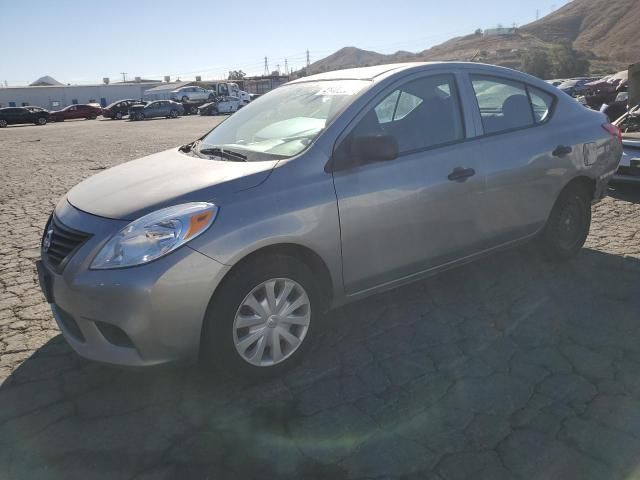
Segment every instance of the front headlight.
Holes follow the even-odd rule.
[[[206,231],[215,219],[218,209],[214,204],[203,202],[192,202],[161,209],[144,216],[132,222],[111,238],[98,253],[91,265],[90,269],[106,269],[126,267],[144,264],[168,254]]]

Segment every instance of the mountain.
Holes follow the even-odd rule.
[[[638,34],[640,22],[640,2],[636,0],[574,0],[550,15],[540,20],[525,26],[522,30],[548,42],[570,41],[577,50],[593,53],[597,56],[628,63],[638,61],[640,57],[640,38]]]
[[[627,64],[640,60],[640,36],[637,32],[640,24],[640,0],[573,0],[566,5],[539,20],[526,25],[509,35],[491,36],[478,32],[465,36],[453,38],[441,44],[420,52],[398,52],[388,55],[347,46],[329,56],[310,65],[306,70],[306,74],[351,67],[408,61],[459,60],[463,61],[476,60],[516,68],[520,67],[524,52],[534,49],[547,49],[558,43],[570,43],[574,49],[585,53],[591,58],[592,72],[611,72],[625,68]]]

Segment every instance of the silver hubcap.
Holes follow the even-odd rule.
[[[262,367],[275,365],[289,358],[301,345],[308,331],[311,314],[310,300],[302,286],[293,280],[284,278],[277,278],[265,281],[253,289],[244,299],[236,313],[233,325],[233,337],[236,350],[244,360],[253,365]]]

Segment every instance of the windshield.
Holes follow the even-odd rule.
[[[282,86],[257,100],[240,110],[220,125],[204,138],[199,150],[218,148],[240,151],[247,156],[247,161],[268,160],[276,158],[287,158],[298,154],[310,145],[343,108],[347,105],[364,89],[370,85],[370,81],[354,80],[337,80],[302,83]]]

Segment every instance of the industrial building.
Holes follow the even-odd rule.
[[[170,99],[170,92],[183,86],[196,85],[207,88],[220,81],[201,81],[200,77],[196,77],[196,81],[180,81],[170,82],[169,77],[165,77],[165,81],[141,79],[137,77],[134,81],[127,82],[111,83],[106,77],[102,84],[86,85],[65,85],[48,76],[43,76],[28,86],[0,88],[0,108],[32,105],[39,106],[48,110],[57,110],[73,104],[97,103],[104,106],[121,99],[143,99],[147,101]],[[256,94],[263,94],[289,81],[289,76],[263,76],[261,77],[248,77],[241,80],[232,80],[239,85],[241,90]]]
[[[10,107],[31,105],[38,106],[50,110],[56,110],[72,104],[95,103],[105,106],[115,101],[126,98],[142,98],[146,90],[159,85],[160,81],[140,79],[132,82],[109,83],[107,78],[102,84],[86,85],[64,85],[48,77],[43,77],[29,86],[0,88],[0,107]]]

